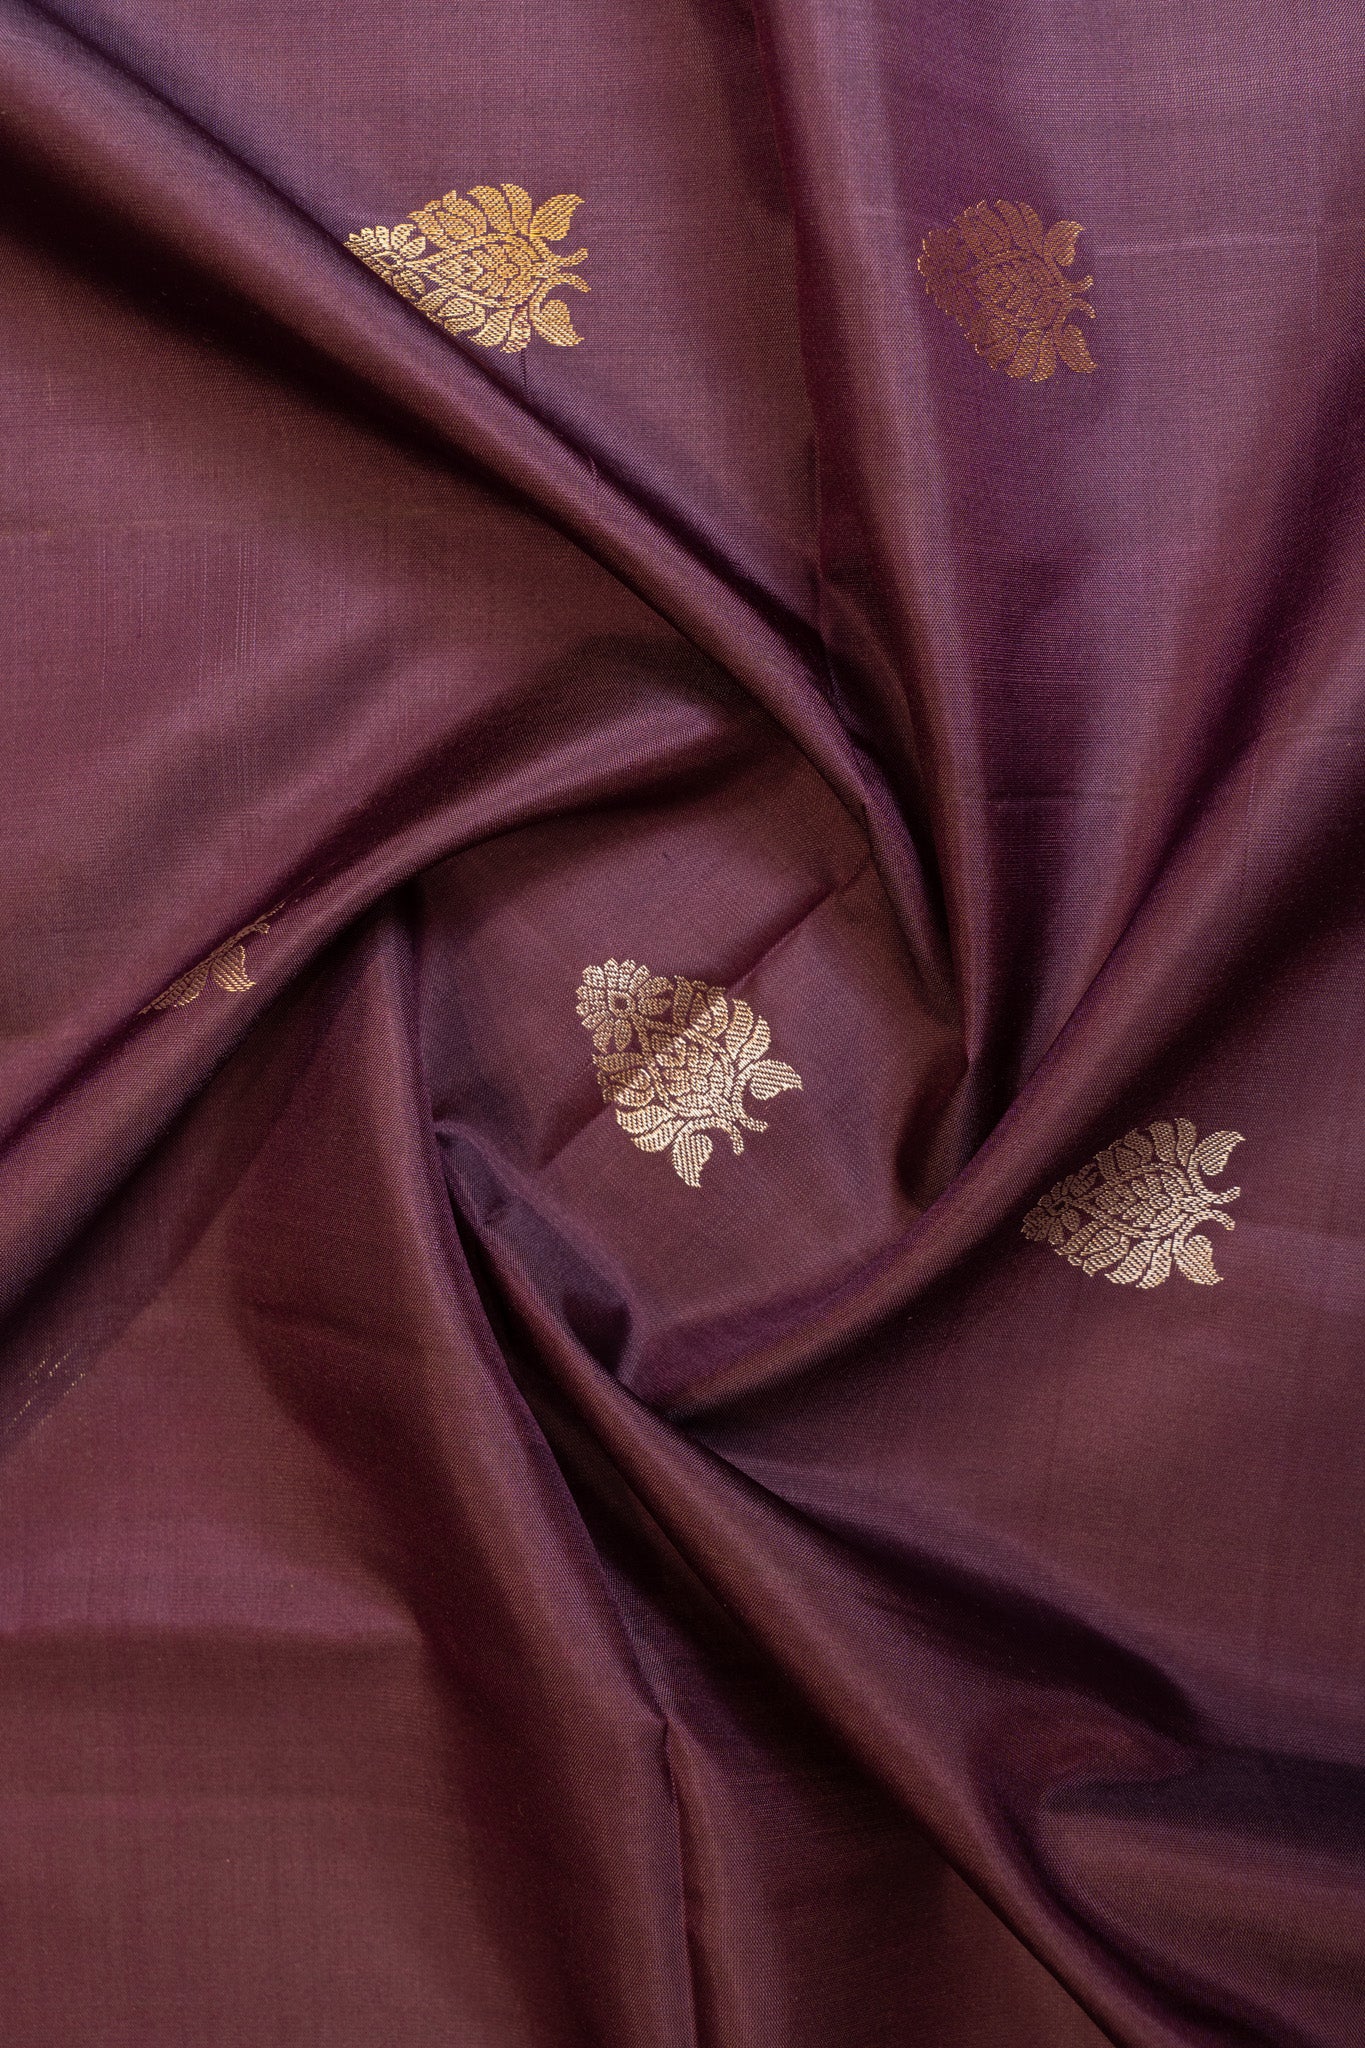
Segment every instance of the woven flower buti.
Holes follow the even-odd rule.
[[[1219,1284],[1209,1239],[1201,1233],[1201,1226],[1215,1222],[1230,1232],[1235,1222],[1221,1212],[1241,1194],[1237,1185],[1214,1192],[1203,1176],[1221,1174],[1242,1134],[1222,1129],[1199,1141],[1194,1124],[1182,1116],[1130,1131],[1052,1187],[1023,1218],[1022,1234],[1049,1247],[1090,1276],[1102,1273],[1110,1282],[1150,1289],[1165,1282],[1174,1268],[1198,1285]]]
[[[936,306],[956,320],[978,354],[1013,378],[1041,382],[1051,377],[1059,361],[1080,374],[1097,369],[1076,316],[1095,317],[1084,295],[1093,287],[1092,277],[1068,278],[1082,226],[1063,219],[1045,231],[1037,211],[1023,202],[978,202],[959,214],[951,227],[932,231],[923,243],[917,267]]]
[[[741,998],[730,999],[722,988],[686,978],[655,975],[632,959],[585,966],[577,993],[577,1013],[592,1039],[599,1086],[623,1130],[642,1151],[671,1150],[675,1172],[694,1189],[713,1148],[709,1130],[725,1133],[735,1154],[744,1152],[744,1132],[763,1133],[767,1122],[750,1116],[745,1107],[746,1090],[760,1101],[802,1086],[800,1075],[789,1064],[767,1057],[771,1034],[767,1022]]]
[[[247,971],[246,943],[253,935],[269,933],[273,919],[285,905],[279,902],[262,916],[233,934],[179,977],[138,1014],[142,1015],[186,1007],[197,1000],[211,980],[219,989],[232,994],[241,994],[257,986]]]
[[[581,198],[573,194],[559,194],[533,209],[528,192],[515,183],[473,186],[467,198],[454,191],[420,208],[399,225],[366,228],[349,235],[346,246],[403,297],[451,334],[467,336],[478,344],[510,353],[525,350],[533,333],[558,347],[575,347],[580,341],[564,299],[553,295],[563,289],[591,290],[574,268],[587,257],[586,247],[564,256],[549,246],[564,239]]]

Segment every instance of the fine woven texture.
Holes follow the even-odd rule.
[[[1226,0],[1122,8],[814,0],[390,0],[0,0],[3,960],[0,982],[0,2043],[18,2048],[1350,2048],[1365,2040],[1365,1356],[1364,361],[1365,23],[1347,0],[1308,0],[1272,22]]]

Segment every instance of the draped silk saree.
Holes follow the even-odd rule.
[[[1344,0],[1249,16],[1230,0],[1147,0],[1132,8],[838,0],[0,0],[4,861],[0,1071],[0,2041],[21,2048],[1342,2048],[1365,2041],[1365,1426],[1364,24]]]

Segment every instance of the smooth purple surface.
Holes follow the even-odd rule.
[[[0,0],[3,962],[0,978],[0,2042],[39,2048],[1354,2048],[1365,2036],[1365,1259],[1361,98],[1365,28],[1346,0],[1314,0],[1273,21],[1220,1],[1110,8],[695,0],[359,8],[347,0]],[[739,1159],[719,1143],[698,1191],[630,1144],[602,1103],[573,998],[584,964],[626,955],[742,995],[803,1078]],[[500,180],[583,195],[582,347],[503,356],[451,341],[341,246],[451,189]],[[1020,1236],[1037,1196],[1131,1126],[1174,1115],[1243,1133],[1218,1287],[1113,1288]],[[1000,194],[1083,224],[1097,372],[1022,386],[979,359],[915,274],[923,236]],[[246,955],[254,988],[142,1014],[192,962],[283,900]]]

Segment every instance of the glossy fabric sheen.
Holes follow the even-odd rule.
[[[37,2048],[1352,2048],[1365,2039],[1365,1027],[1362,19],[1342,0],[1251,17],[1228,0],[1103,7],[818,1],[0,0],[4,930],[0,1080],[0,2042]],[[588,965],[631,960],[762,1016],[791,1074],[737,1154],[720,1135],[695,1187],[619,1123],[575,1001]],[[579,197],[578,347],[453,340],[346,250],[349,234],[504,181]],[[1213,1284],[1113,1285],[1020,1231],[1034,1204],[1116,1140],[1174,1123],[1239,1134]],[[1078,225],[1094,368],[1011,377],[925,291],[921,244],[1001,196]]]

